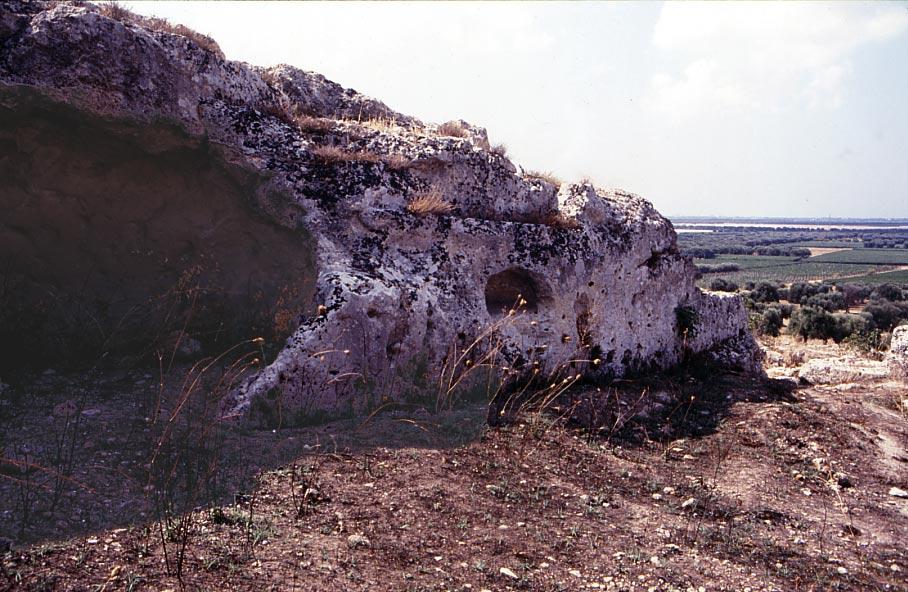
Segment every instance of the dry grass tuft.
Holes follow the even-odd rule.
[[[374,153],[365,151],[350,152],[338,146],[328,145],[314,148],[312,151],[316,158],[325,162],[331,163],[352,162],[357,162],[376,163],[382,160],[381,157]]]
[[[359,122],[363,126],[383,133],[396,134],[401,133],[404,129],[395,119],[388,117],[381,117],[377,118],[369,119]]]
[[[260,110],[266,115],[274,117],[288,125],[295,125],[295,121],[281,104],[277,103],[262,106]]]
[[[553,185],[557,188],[561,186],[562,182],[560,178],[559,178],[549,171],[537,171],[531,170],[524,173],[525,178],[538,179]]]
[[[334,121],[330,119],[308,116],[310,115],[299,114],[291,116],[294,125],[302,131],[312,133],[320,133],[329,132],[334,129]]]
[[[489,151],[493,154],[503,158],[507,156],[507,146],[502,143],[492,145]]]
[[[389,169],[399,171],[408,169],[412,164],[412,160],[400,154],[392,154],[388,155],[382,156],[381,160],[386,164]]]
[[[576,219],[565,216],[561,211],[552,211],[545,214],[530,217],[524,221],[527,223],[543,225],[561,229],[570,230],[580,229],[581,225]]]
[[[125,24],[135,24],[150,31],[159,32],[182,36],[190,40],[203,49],[223,59],[224,55],[217,43],[210,37],[200,33],[180,24],[173,24],[165,19],[154,17],[147,17],[136,14],[115,2],[108,2],[98,6],[102,15]]]
[[[440,190],[433,187],[428,190],[416,194],[407,205],[407,210],[412,213],[418,216],[433,214],[439,215],[448,214],[453,210],[453,206],[445,200]]]
[[[541,223],[551,227],[568,230],[575,230],[581,227],[580,223],[574,218],[567,217],[562,212],[553,212],[545,217]]]
[[[273,88],[277,88],[282,81],[276,74],[269,70],[264,70],[259,72],[260,76],[264,82]]]
[[[116,2],[107,2],[99,5],[99,10],[102,15],[114,20],[125,23],[131,22],[136,15]]]
[[[468,137],[468,130],[463,125],[463,124],[457,121],[451,121],[442,124],[437,128],[437,132],[439,135],[452,137],[463,138]]]

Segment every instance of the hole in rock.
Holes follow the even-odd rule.
[[[493,316],[506,314],[508,310],[515,307],[522,296],[525,303],[519,310],[535,313],[539,311],[540,304],[549,298],[549,291],[544,283],[533,276],[529,271],[518,268],[513,268],[494,274],[488,279],[485,289],[485,297],[488,313]]]
[[[175,331],[183,330],[201,345],[206,355],[217,355],[242,340],[260,336],[277,344],[293,330],[301,312],[311,304],[315,277],[312,247],[308,235],[285,214],[286,228],[263,215],[262,208],[281,213],[292,207],[284,196],[266,190],[265,178],[226,160],[224,151],[165,122],[144,123],[98,117],[51,101],[31,91],[5,89],[0,95],[0,294],[0,377],[31,369],[85,366],[111,354],[147,355],[166,348]]]

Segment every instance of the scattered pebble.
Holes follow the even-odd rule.
[[[906,491],[897,487],[892,487],[889,491],[889,495],[894,497],[903,498],[908,498],[908,491]]]
[[[500,574],[513,579],[518,579],[518,577],[515,572],[510,569],[506,567],[502,567],[498,570]]]
[[[362,535],[355,534],[348,536],[347,541],[348,547],[352,548],[365,547],[370,547],[371,543],[369,539]]]

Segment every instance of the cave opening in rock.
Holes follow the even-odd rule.
[[[490,276],[485,286],[485,297],[487,309],[490,315],[497,316],[505,314],[516,306],[522,297],[524,304],[519,306],[519,310],[531,313],[537,313],[542,303],[549,298],[548,290],[543,281],[536,278],[527,270],[518,268],[511,268]]]
[[[204,347],[205,354],[216,355],[242,340],[262,336],[274,344],[286,337],[311,302],[315,277],[311,240],[299,224],[300,212],[249,168],[228,162],[223,150],[166,122],[147,123],[98,117],[46,99],[32,92],[6,89],[0,95],[0,277],[0,377],[34,369],[87,365],[112,354],[160,351],[173,342],[174,331],[190,336]]]

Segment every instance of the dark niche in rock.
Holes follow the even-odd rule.
[[[509,310],[520,310],[531,313],[538,313],[543,302],[550,298],[550,292],[542,279],[534,277],[528,270],[517,268],[511,268],[495,274],[488,279],[485,289],[485,299],[487,309],[490,315],[495,316],[507,314]]]

